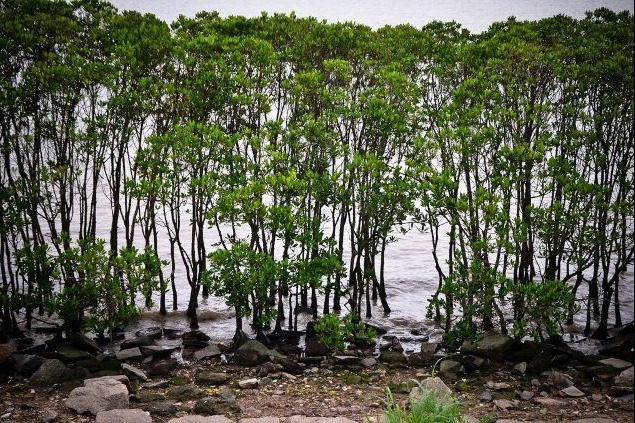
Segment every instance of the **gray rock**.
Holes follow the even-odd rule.
[[[260,342],[256,340],[248,340],[242,345],[238,349],[238,351],[253,351],[257,352],[260,357],[268,357],[269,359],[278,358],[284,358],[284,356],[278,352],[270,349]]]
[[[514,365],[514,367],[512,369],[512,373],[519,375],[523,375],[526,373],[527,369],[527,363],[525,362],[521,362]]]
[[[143,356],[141,352],[139,347],[133,347],[135,348],[123,349],[116,353],[116,356],[117,360],[121,361],[125,361],[140,360]]]
[[[102,411],[117,409],[127,409],[129,405],[128,390],[126,386],[115,378],[105,377],[94,379],[89,379],[85,381],[85,386],[76,388],[70,393],[69,397],[66,401],[66,406],[74,410],[79,414],[83,414],[89,412],[94,415]]]
[[[13,353],[15,349],[13,345],[8,343],[2,343],[4,344],[0,344],[0,364],[4,364],[10,358]]]
[[[599,363],[606,365],[608,365],[620,370],[626,369],[633,366],[633,364],[627,361],[616,358],[606,358],[608,359],[599,360]]]
[[[87,336],[81,333],[76,333],[71,336],[72,343],[78,348],[90,352],[94,354],[98,354],[102,352],[102,350],[93,339],[88,338]]]
[[[249,378],[251,379],[240,380],[238,383],[241,389],[253,389],[258,387],[258,379],[254,378]]]
[[[257,374],[258,377],[261,377],[266,376],[272,373],[276,373],[281,371],[284,370],[284,366],[280,364],[269,362],[265,362],[260,368]]]
[[[141,352],[144,357],[152,356],[154,358],[163,358],[170,357],[173,352],[179,350],[181,347],[153,345],[149,345],[147,346],[143,346],[139,347]]]
[[[381,353],[379,359],[381,362],[389,364],[407,364],[408,360],[406,356],[401,352],[395,351],[385,351]]]
[[[143,336],[123,341],[120,346],[121,350],[123,350],[145,346],[149,346],[154,344],[154,339],[149,336]]]
[[[424,379],[421,383],[421,387],[417,386],[410,391],[410,395],[415,398],[420,398],[422,393],[421,389],[430,391],[431,390],[439,391],[439,392],[447,394],[452,394],[451,389],[445,384],[441,378],[437,377],[431,377]]]
[[[222,354],[218,346],[213,344],[194,352],[194,359],[198,361],[202,360],[206,358],[212,358],[220,356]]]
[[[196,375],[196,382],[198,385],[213,386],[217,386],[225,384],[230,380],[229,375],[225,373],[221,373],[203,370]]]
[[[439,374],[455,374],[463,372],[463,366],[460,362],[452,360],[446,359],[447,360],[442,360],[439,366]]]
[[[467,341],[464,342],[461,347],[461,352],[465,354],[473,354],[479,356],[488,358],[494,361],[501,362],[505,361],[514,348],[514,340],[510,337],[506,335],[498,333],[485,333],[482,339],[474,343]]]
[[[168,417],[174,416],[179,410],[177,406],[173,403],[169,401],[155,401],[141,405],[142,409],[148,412],[153,416],[157,416]]]
[[[202,390],[197,386],[193,384],[187,384],[185,385],[172,387],[168,390],[167,395],[170,398],[182,400],[185,399],[199,398],[202,394]]]
[[[35,371],[29,380],[29,385],[34,386],[48,387],[74,379],[78,376],[77,372],[70,369],[58,359],[48,359]]]
[[[504,411],[510,409],[516,408],[517,404],[518,406],[518,401],[514,400],[500,399],[495,399],[497,400],[493,400],[494,405],[498,408]]]
[[[584,392],[583,392],[574,386],[570,386],[561,390],[561,393],[569,397],[581,397],[585,396]]]
[[[135,380],[145,382],[148,380],[148,376],[140,369],[129,364],[122,364],[122,370],[123,374],[127,376],[131,380]]]
[[[209,416],[191,415],[170,419],[167,423],[234,423],[234,421],[224,416],[220,415]]]
[[[309,417],[297,415],[286,418],[285,423],[355,423],[355,422],[345,417]]]
[[[559,372],[555,371],[552,371],[547,378],[547,383],[557,388],[562,389],[572,386],[574,384],[570,376],[564,373]]]
[[[55,421],[58,417],[58,413],[57,412],[53,410],[48,409],[41,412],[40,413],[40,419],[42,423],[51,423]]]
[[[377,359],[373,357],[367,357],[363,359],[362,359],[360,363],[363,366],[368,368],[376,366],[378,363]]]
[[[115,409],[111,410],[108,410],[97,413],[95,423],[152,423],[152,418],[148,412],[140,409]]]
[[[132,390],[129,378],[127,376],[123,375],[112,375],[110,376],[105,376],[94,378],[88,379],[84,382],[92,383],[96,381],[98,381],[102,379],[113,379],[119,382],[124,384],[127,388],[130,393]]]
[[[194,411],[196,414],[209,415],[227,415],[238,414],[241,410],[234,398],[234,400],[223,398],[219,396],[209,396],[197,400],[194,406]]]
[[[534,393],[525,390],[519,393],[519,397],[524,401],[528,401],[532,399],[534,397]]]
[[[481,394],[480,399],[480,401],[485,402],[491,402],[493,398],[492,395],[491,391],[487,390],[486,390]]]
[[[619,387],[628,387],[633,388],[634,384],[634,367],[632,366],[622,371],[619,375],[615,376],[614,381],[615,385]]]
[[[82,360],[86,360],[92,358],[91,354],[84,350],[76,348],[71,342],[60,345],[57,349],[57,356],[63,361],[69,363],[73,363]]]
[[[45,359],[37,355],[27,354],[13,354],[13,359],[15,366],[16,371],[21,375],[26,378],[31,377],[45,361]]]

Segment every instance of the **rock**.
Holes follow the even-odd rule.
[[[144,382],[148,380],[148,376],[140,369],[128,364],[122,364],[122,370],[123,374],[127,376],[131,380],[135,380],[139,381]]]
[[[427,367],[433,365],[433,358],[424,353],[420,352],[416,352],[408,355],[408,362],[410,366],[417,367]]]
[[[622,370],[633,366],[633,364],[627,361],[615,358],[606,358],[608,359],[599,360],[599,362],[598,363],[611,366],[619,370]]]
[[[200,330],[193,330],[182,335],[182,342],[184,347],[204,348],[209,345],[208,342],[211,338]]]
[[[633,388],[634,384],[634,367],[632,366],[627,369],[622,371],[619,375],[615,376],[614,381],[615,386],[622,387],[628,387]]]
[[[536,403],[544,407],[551,408],[558,407],[562,407],[566,405],[566,402],[550,398],[540,397],[536,397],[532,400]]]
[[[47,359],[33,374],[29,380],[29,386],[35,386],[48,387],[71,380],[84,378],[85,373],[70,369],[58,359]]]
[[[187,385],[177,386],[171,387],[167,392],[167,397],[169,398],[181,400],[197,398],[202,395],[202,390],[197,386],[193,384],[185,384]]]
[[[256,351],[252,350],[246,350],[244,351],[237,351],[234,355],[234,361],[236,365],[251,367],[259,365],[266,359]]]
[[[148,412],[140,409],[115,409],[111,410],[103,411],[97,413],[95,423],[152,423],[152,418]]]
[[[130,381],[128,377],[124,375],[109,375],[111,376],[94,377],[96,378],[87,379],[88,381],[93,382],[102,379],[113,379],[119,382],[124,384],[127,388],[129,392],[132,390]]]
[[[46,360],[40,356],[29,354],[13,354],[13,359],[15,368],[17,372],[21,375],[26,378],[30,378],[39,368]]]
[[[355,423],[355,422],[345,417],[310,417],[294,415],[286,419],[285,423]]]
[[[98,354],[102,353],[102,349],[98,346],[96,342],[85,335],[79,332],[72,335],[71,339],[74,346],[79,349],[87,351],[94,354]]]
[[[523,375],[526,373],[527,369],[527,363],[525,362],[521,362],[514,365],[514,367],[512,369],[512,373],[518,375]]]
[[[425,379],[421,383],[421,388],[428,390],[436,390],[451,395],[452,393],[451,389],[438,377],[430,377]],[[411,394],[421,391],[414,391],[420,388],[417,386],[411,390]]]
[[[258,379],[254,378],[249,378],[251,379],[240,380],[238,383],[241,389],[254,389],[258,387]]]
[[[394,336],[384,336],[384,340],[388,341],[388,342],[381,345],[380,344],[379,350],[382,351],[390,351],[403,352],[404,350],[402,345],[398,337]]]
[[[609,340],[609,343],[599,348],[598,353],[603,356],[617,358],[629,361],[632,361],[633,357],[633,342],[632,338],[616,338]]]
[[[295,361],[283,356],[281,357],[273,357],[273,363],[277,364],[282,365],[284,370],[290,374],[299,375],[303,374],[305,366],[301,365]]]
[[[244,418],[239,420],[238,423],[280,423],[280,419],[276,417],[262,417],[260,418]]]
[[[40,419],[42,423],[51,423],[55,421],[58,417],[58,413],[57,412],[53,410],[48,409],[41,412],[40,413]]]
[[[467,355],[465,356],[460,356],[458,360],[464,367],[470,371],[474,371],[482,368],[486,361],[482,358],[474,355]]]
[[[581,397],[585,396],[584,392],[583,392],[574,386],[569,386],[569,387],[562,389],[560,392],[566,396],[571,397]]]
[[[511,388],[511,384],[504,382],[498,382],[488,381],[486,386],[490,389],[497,391],[501,390],[505,390]]]
[[[191,415],[170,419],[167,423],[234,423],[234,421],[222,415],[207,416]]]
[[[346,356],[334,356],[333,358],[335,362],[336,365],[344,365],[359,364],[361,363],[361,359],[357,356],[348,355]]]
[[[572,386],[574,384],[570,376],[566,374],[556,371],[552,371],[547,378],[547,383],[559,389],[563,389]]]
[[[194,353],[194,359],[198,361],[208,358],[212,358],[220,356],[222,353],[217,345],[208,345],[208,346],[199,350]]]
[[[467,341],[464,342],[461,347],[461,352],[465,354],[472,354],[490,359],[494,361],[501,362],[506,360],[514,349],[514,339],[504,334],[496,333],[485,333],[482,339],[474,343]]]
[[[223,398],[219,396],[209,396],[199,399],[194,406],[194,412],[198,414],[209,415],[227,415],[238,414],[241,410],[236,401]]]
[[[160,339],[163,335],[163,328],[159,327],[147,327],[149,328],[141,329],[135,332],[136,337],[149,337],[153,339]]]
[[[171,374],[178,366],[178,362],[176,358],[164,358],[166,359],[153,360],[149,367],[148,372],[149,376],[154,377],[158,377],[167,376]]]
[[[64,343],[58,346],[57,351],[57,356],[64,362],[69,363],[73,363],[80,360],[84,360],[92,358],[91,354],[84,350],[76,348],[71,342],[67,342],[69,343]]]
[[[120,348],[122,350],[134,348],[138,348],[144,346],[149,346],[154,344],[154,339],[148,336],[141,336],[143,337],[132,338],[134,339],[125,340],[121,343]]]
[[[532,399],[534,397],[534,393],[525,390],[519,393],[519,397],[524,401],[528,401]]]
[[[269,362],[265,362],[260,368],[257,374],[258,377],[261,377],[266,376],[272,373],[276,373],[281,371],[285,368],[280,364]]]
[[[144,357],[163,358],[170,357],[173,352],[179,350],[181,347],[174,347],[154,345],[150,345],[144,346],[139,347],[141,352]]]
[[[127,361],[140,360],[143,356],[141,352],[139,347],[133,347],[135,348],[123,349],[116,353],[116,356],[117,360],[122,361]]]
[[[7,362],[8,360],[12,355],[15,350],[14,346],[12,344],[6,343],[2,343],[4,344],[0,344],[0,365],[1,365]]]
[[[117,409],[127,409],[129,405],[128,390],[126,386],[118,380],[114,378],[104,377],[105,378],[87,379],[84,383],[84,387],[75,388],[70,394],[66,402],[66,406],[74,410],[79,414],[83,414],[89,412],[94,415],[101,411]]]
[[[142,405],[142,410],[143,409],[151,414],[151,416],[156,416],[169,417],[175,415],[178,411],[178,407],[174,403],[167,401],[156,401],[148,403]]]
[[[491,391],[487,390],[486,390],[481,394],[480,399],[483,402],[491,402],[493,398],[492,395]]]
[[[248,340],[238,348],[238,351],[256,351],[261,357],[265,358],[269,358],[270,360],[274,358],[285,358],[281,354],[274,350],[269,349],[265,345],[260,342],[256,340]]]
[[[226,373],[221,373],[203,370],[196,375],[196,382],[198,385],[213,386],[219,386],[224,384],[228,382],[230,378]]]
[[[578,419],[567,422],[569,423],[616,423],[618,422],[614,420],[609,418],[585,418],[581,419]]]
[[[307,338],[305,342],[305,356],[324,356],[330,354],[328,348],[318,341],[317,338]]]
[[[385,351],[380,354],[379,360],[384,363],[391,364],[408,364],[407,358],[402,352],[392,351]]]
[[[464,369],[462,364],[460,362],[448,359],[440,361],[439,369],[439,373],[443,375],[454,374],[462,373]]]
[[[519,403],[515,400],[499,399],[495,399],[497,400],[493,400],[494,405],[498,408],[503,411],[515,408],[518,404]]]
[[[365,357],[367,358],[363,358],[360,362],[361,365],[368,368],[376,366],[378,364],[378,360],[376,358],[372,357]]]
[[[546,351],[542,351],[535,356],[527,365],[527,372],[533,374],[539,374],[547,370],[551,367],[551,361],[553,356],[550,352]]]

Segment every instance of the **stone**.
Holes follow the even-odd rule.
[[[251,367],[260,365],[266,359],[256,351],[252,350],[246,350],[244,351],[237,351],[234,355],[234,363],[238,365],[243,366]]]
[[[179,410],[177,406],[173,402],[167,401],[155,401],[140,405],[144,410],[148,412],[153,416],[158,416],[167,417],[174,416]]]
[[[473,354],[482,357],[488,358],[494,361],[503,362],[507,359],[509,355],[514,349],[515,341],[507,335],[496,333],[485,333],[482,339],[474,343],[465,340],[461,347],[461,353],[466,354]]]
[[[258,379],[254,378],[250,378],[250,379],[241,380],[237,383],[241,389],[253,389],[258,387]]]
[[[46,360],[42,357],[37,355],[27,354],[13,354],[13,359],[15,368],[17,372],[21,375],[26,378],[30,378],[39,368]]]
[[[622,370],[633,366],[633,364],[627,361],[615,358],[606,358],[608,359],[599,360],[598,364],[599,363],[611,366],[619,370]]]
[[[487,390],[485,390],[481,395],[479,399],[483,402],[491,402],[493,399],[491,391]]]
[[[355,423],[354,421],[349,419],[345,417],[310,417],[295,415],[290,417],[287,417],[284,423]]]
[[[448,394],[452,394],[451,389],[445,384],[441,378],[437,377],[430,377],[425,379],[421,383],[421,388],[428,390],[436,390]],[[420,391],[419,388],[418,386],[411,390],[411,395],[415,394]],[[418,389],[419,391],[414,391]],[[414,395],[415,397],[418,395]]]
[[[12,355],[15,350],[14,346],[11,344],[7,343],[4,343],[0,344],[0,365],[6,363],[8,360]]]
[[[84,378],[77,371],[69,369],[64,363],[57,359],[47,359],[33,374],[29,380],[29,385],[34,386],[47,387],[62,383],[70,380]]]
[[[124,384],[127,388],[129,392],[132,391],[131,385],[130,381],[128,377],[124,375],[111,375],[109,376],[96,377],[92,378],[86,380],[90,383],[97,381],[101,379],[113,379],[119,382]]]
[[[155,341],[152,337],[148,336],[141,336],[143,337],[138,337],[131,339],[125,340],[121,343],[120,348],[122,350],[134,348],[138,348],[144,346],[148,346],[153,345]]]
[[[474,371],[482,368],[486,361],[482,358],[474,355],[468,355],[464,356],[460,356],[458,361],[467,369],[470,371]]]
[[[493,400],[493,404],[498,408],[503,411],[515,408],[518,404],[518,402],[514,400],[500,399],[495,399],[497,400]]]
[[[570,376],[564,373],[556,371],[552,371],[547,378],[547,383],[559,389],[563,389],[568,387],[573,386],[573,382]]]
[[[358,364],[362,363],[360,357],[356,356],[352,356],[346,355],[348,356],[334,356],[333,358],[335,362],[336,365],[344,365]]]
[[[174,386],[168,389],[167,393],[167,397],[169,398],[181,400],[197,398],[202,395],[202,390],[197,386],[193,384],[188,384],[180,386]]]
[[[258,371],[257,376],[260,377],[266,376],[272,373],[277,373],[284,370],[284,367],[280,364],[269,362],[267,362],[262,365]]]
[[[145,372],[140,369],[129,364],[122,364],[122,370],[123,374],[127,376],[131,380],[135,380],[143,382],[147,381],[148,377]]]
[[[378,364],[378,360],[376,358],[372,357],[364,357],[360,362],[361,365],[368,368],[376,366]]]
[[[127,409],[129,405],[128,390],[126,386],[115,378],[104,377],[95,379],[88,379],[84,382],[84,386],[73,389],[66,401],[66,406],[74,410],[79,414],[83,414],[89,412],[94,415],[101,411],[117,409]]]
[[[460,362],[448,359],[440,361],[439,368],[439,373],[443,375],[452,374],[457,374],[463,372],[463,366]]]
[[[217,345],[208,345],[206,347],[196,351],[193,356],[195,360],[199,361],[208,358],[214,358],[220,356],[222,353]]]
[[[78,332],[71,336],[71,341],[75,347],[89,352],[94,354],[98,354],[102,353],[102,350],[93,339],[88,338],[87,336],[83,334]]]
[[[229,400],[220,396],[209,396],[197,400],[194,406],[194,411],[196,414],[209,415],[229,415],[241,413],[241,410],[235,399]]]
[[[512,373],[513,373],[517,375],[523,375],[526,373],[527,369],[527,362],[521,362],[514,365],[514,367],[512,369]]]
[[[528,401],[532,399],[534,397],[534,393],[524,390],[518,394],[522,401]]]
[[[157,360],[153,360],[149,367],[148,372],[149,376],[154,377],[158,377],[167,376],[171,374],[178,366],[178,362],[176,358],[171,357]]]
[[[141,352],[139,347],[133,347],[135,348],[123,349],[116,353],[116,356],[117,360],[122,361],[127,361],[140,360],[143,356]]]
[[[546,351],[542,351],[535,356],[533,358],[529,363],[528,361],[527,369],[527,373],[535,374],[539,374],[547,370],[551,367],[551,361],[553,356],[550,352]]]
[[[234,421],[224,416],[220,415],[209,416],[191,415],[175,418],[168,420],[168,423],[234,423]]]
[[[55,421],[58,417],[58,413],[53,410],[47,409],[40,412],[40,419],[42,423],[51,423]]]
[[[615,376],[614,381],[615,386],[622,387],[628,387],[633,388],[634,384],[634,367],[632,366],[622,371],[619,375]]]
[[[608,344],[603,346],[599,348],[598,353],[603,356],[617,358],[629,361],[632,360],[633,354],[632,347],[633,349],[633,340],[626,338],[617,338],[611,340]]]
[[[566,396],[571,397],[578,398],[576,397],[581,397],[585,396],[584,392],[583,392],[574,386],[569,386],[569,387],[562,389],[560,392]]]
[[[115,409],[111,410],[108,410],[97,413],[95,423],[152,423],[152,418],[148,412],[140,409]]]
[[[237,351],[256,351],[260,357],[267,358],[271,360],[275,358],[284,358],[284,356],[278,352],[274,350],[268,348],[260,342],[256,340],[248,340],[243,344],[239,347]]]
[[[326,346],[319,342],[317,338],[307,338],[305,342],[305,356],[324,356],[329,354],[329,350]]]
[[[532,400],[536,403],[544,407],[551,408],[558,407],[562,407],[566,405],[566,402],[558,400],[551,398],[540,397],[536,397]]]
[[[196,382],[198,385],[213,386],[217,386],[226,384],[230,380],[229,376],[225,373],[221,373],[203,370],[199,372],[196,376]]]
[[[300,364],[297,362],[286,357],[282,356],[283,357],[272,357],[273,363],[277,364],[282,365],[284,370],[288,373],[296,375],[300,375],[304,373],[305,366]]]
[[[67,342],[69,343],[64,343],[58,346],[57,351],[57,356],[64,362],[69,363],[73,363],[80,360],[84,360],[92,358],[91,354],[84,350],[76,348],[71,342]]]
[[[141,352],[144,357],[148,357],[150,356],[154,358],[165,358],[170,357],[172,353],[180,349],[180,347],[163,346],[155,345],[148,345],[139,347]]]
[[[392,351],[385,351],[381,353],[379,359],[382,362],[388,364],[408,364],[407,358],[402,352]]]

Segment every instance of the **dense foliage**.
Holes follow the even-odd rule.
[[[15,333],[21,319],[29,329],[35,313],[57,313],[70,333],[86,326],[102,333],[123,325],[137,313],[140,299],[149,307],[157,291],[161,313],[166,312],[170,290],[175,309],[177,268],[182,268],[190,286],[188,314],[196,328],[198,297],[214,293],[236,309],[238,332],[243,318],[251,315],[255,329],[261,332],[275,319],[275,329],[293,328],[294,307],[310,308],[317,318],[319,293],[323,315],[349,306],[351,314],[369,317],[377,298],[384,312],[391,311],[386,292],[385,253],[397,231],[420,230],[437,266],[438,284],[428,312],[457,339],[493,327],[520,335],[556,332],[559,320],[572,319],[581,299],[587,311],[587,331],[604,336],[612,306],[618,326],[620,275],[633,261],[633,161],[635,156],[633,106],[633,15],[598,9],[580,21],[562,15],[536,22],[501,21],[482,34],[472,34],[453,23],[432,23],[420,29],[405,25],[375,30],[354,23],[332,24],[288,15],[220,18],[215,12],[180,18],[169,26],[152,15],[116,11],[110,4],[96,1],[4,0],[0,2],[0,144],[0,257],[2,332]],[[110,220],[97,219],[99,209],[110,210]]]

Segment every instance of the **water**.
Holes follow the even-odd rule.
[[[218,11],[221,17],[236,15],[251,17],[259,16],[263,10],[270,14],[295,12],[298,17],[311,16],[331,22],[355,21],[375,29],[387,25],[395,25],[408,23],[416,27],[421,27],[434,20],[445,21],[455,21],[472,32],[483,32],[494,22],[506,20],[510,16],[514,16],[519,20],[535,20],[559,14],[564,14],[577,18],[583,18],[586,11],[604,7],[617,11],[628,10],[632,13],[634,8],[632,0],[460,0],[435,1],[431,0],[325,0],[320,1],[304,0],[192,0],[177,2],[170,0],[115,0],[111,2],[120,10],[130,9],[145,13],[152,13],[161,19],[170,22],[177,18],[180,14],[191,17],[200,11]]]
[[[270,14],[295,12],[300,17],[312,16],[332,22],[341,21],[354,21],[374,28],[407,23],[419,28],[434,20],[455,21],[472,32],[484,31],[494,22],[505,20],[513,15],[519,20],[536,20],[562,13],[577,18],[583,18],[586,12],[603,6],[616,11],[627,10],[633,13],[634,6],[631,0],[593,1],[534,0],[528,1],[500,0],[447,0],[442,2],[406,0],[381,1],[375,0],[324,0],[319,2],[304,0],[280,0],[265,2],[253,0],[194,0],[179,2],[168,0],[113,0],[113,4],[120,10],[130,9],[153,14],[170,23],[181,14],[192,17],[198,12],[217,10],[222,17],[233,15],[258,16],[263,10]],[[390,329],[391,333],[403,337],[417,338],[410,333],[415,329],[431,331],[432,339],[438,336],[424,317],[428,299],[436,288],[438,278],[431,253],[429,235],[413,230],[400,237],[399,241],[389,246],[386,255],[386,280],[390,306],[394,309],[390,316],[382,316],[380,308],[375,308],[375,317],[370,321]],[[233,311],[219,298],[211,297],[200,301],[200,328],[217,341],[226,341],[234,332]],[[187,330],[188,322],[182,310],[186,308],[189,292],[184,268],[179,266],[176,275],[179,291],[179,312],[170,312],[167,318],[153,311],[147,313],[131,327],[131,331],[150,326],[163,326]],[[633,320],[633,266],[621,278],[623,321]],[[110,208],[102,207],[98,231],[105,237],[110,229]],[[167,234],[162,234],[163,249],[159,254],[164,258],[169,257]],[[584,325],[584,316],[579,314],[577,323]],[[585,293],[583,286],[577,297],[583,298]],[[171,308],[171,294],[168,292],[168,308]],[[183,233],[183,239],[188,239],[189,234]]]

